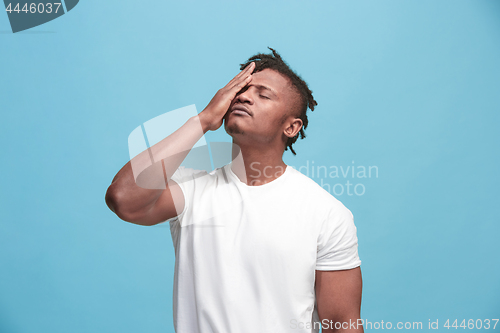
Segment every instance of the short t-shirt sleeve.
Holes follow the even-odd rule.
[[[166,221],[170,222],[177,221],[182,218],[182,217],[188,209],[190,207],[192,207],[192,202],[194,197],[193,194],[196,184],[195,179],[197,179],[208,174],[205,170],[200,170],[189,168],[183,166],[179,166],[179,167],[172,176],[171,179],[177,183],[182,191],[184,198],[184,206],[182,211],[177,216],[172,218]]]
[[[351,269],[360,266],[361,262],[358,255],[358,245],[357,232],[352,213],[344,206],[340,204],[330,210],[323,222],[318,240],[316,270],[340,270]]]

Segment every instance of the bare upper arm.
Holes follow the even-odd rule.
[[[315,285],[318,313],[320,320],[325,319],[342,322],[351,320],[355,321],[360,318],[360,313],[362,289],[362,279],[360,266],[349,270],[327,271],[316,270],[316,281]],[[324,332],[334,332],[329,330],[324,330]],[[362,332],[362,327],[360,327],[358,331]]]

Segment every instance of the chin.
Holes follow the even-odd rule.
[[[225,126],[225,129],[227,133],[231,136],[237,135],[240,134],[244,134],[244,131],[238,126],[234,124],[230,124],[229,126]]]

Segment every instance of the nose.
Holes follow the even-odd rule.
[[[253,101],[249,90],[247,86],[246,88],[240,91],[236,97],[236,101],[238,104],[238,102],[243,104],[244,103],[252,104],[253,102]]]

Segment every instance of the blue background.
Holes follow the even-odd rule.
[[[0,14],[0,139],[2,150],[0,208],[0,331],[9,333],[172,332],[173,249],[168,226],[142,227],[119,220],[104,204],[105,190],[118,170],[128,161],[127,137],[132,130],[152,117],[195,103],[199,113],[217,91],[238,72],[238,64],[271,45],[309,84],[319,105],[309,117],[308,137],[295,145],[297,157],[286,151],[285,163],[296,166],[311,163],[328,166],[378,166],[378,177],[350,180],[363,183],[367,191],[361,196],[343,194],[337,197],[353,212],[358,232],[364,282],[362,317],[372,322],[422,321],[426,332],[429,318],[442,326],[445,320],[500,318],[499,210],[500,30],[500,0],[450,1],[225,1],[155,1],[141,2],[82,0],[69,14],[25,32],[12,34],[6,14]],[[207,134],[208,141],[229,140],[222,130]],[[323,180],[330,184],[345,183],[349,178]]]

